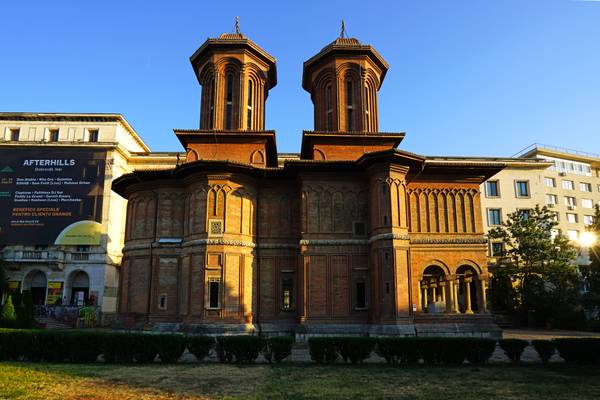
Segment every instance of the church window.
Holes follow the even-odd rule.
[[[216,309],[220,308],[220,292],[221,282],[219,278],[211,278],[208,283],[208,308],[212,309]]]
[[[229,73],[227,76],[226,99],[226,114],[225,129],[231,129],[232,125],[233,100],[233,74]]]
[[[367,299],[366,280],[360,280],[355,282],[355,309],[359,310],[363,310],[367,308]]]
[[[215,98],[214,82],[214,78],[210,80],[209,87],[209,107],[208,120],[208,124],[207,128],[209,129],[213,129],[214,108]]]
[[[247,129],[251,130],[252,126],[252,122],[253,104],[253,84],[252,80],[248,80],[248,88],[247,109]]]
[[[370,128],[371,130],[370,121],[370,100],[368,86],[365,86],[365,114],[366,124],[369,130]]]
[[[346,118],[346,126],[348,132],[353,131],[354,127],[353,122],[353,113],[354,109],[353,92],[353,82],[349,80],[346,83],[347,88],[346,91],[346,111],[347,109]]]
[[[326,92],[327,122],[327,126],[326,130],[329,131],[333,130],[333,111],[332,90],[331,85],[326,86]]]
[[[158,309],[161,310],[166,310],[167,308],[167,294],[162,294],[159,296],[159,300]]]
[[[281,292],[282,310],[292,310],[294,307],[295,298],[294,300],[294,282],[292,274],[286,274],[281,281]]]

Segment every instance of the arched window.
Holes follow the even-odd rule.
[[[226,112],[225,129],[231,129],[232,125],[233,100],[233,74],[229,73],[227,76],[226,97]]]
[[[354,106],[353,91],[353,83],[350,79],[346,83],[346,130],[350,132],[354,130],[353,117]]]
[[[326,105],[327,121],[326,130],[329,131],[333,130],[333,109],[332,90],[331,85],[327,85],[326,90]]]
[[[211,78],[209,85],[209,96],[208,115],[208,119],[207,117],[208,123],[207,128],[209,129],[213,129],[214,125],[213,126],[214,118],[214,107],[215,99],[214,78]]]
[[[370,106],[370,97],[369,90],[368,86],[365,85],[365,116],[366,126],[368,130],[372,130],[371,125]]]
[[[253,82],[250,78],[250,80],[248,80],[248,87],[247,108],[247,128],[248,130],[252,129],[252,124],[253,102]]]

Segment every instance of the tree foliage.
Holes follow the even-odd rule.
[[[8,283],[8,279],[6,269],[6,264],[4,260],[0,259],[0,300],[2,296],[2,295],[6,289]]]
[[[17,317],[15,308],[12,301],[12,296],[8,296],[8,297],[0,313],[0,326],[10,328],[16,327],[17,323]]]
[[[530,210],[520,210],[508,215],[507,221],[489,232],[489,239],[502,240],[505,250],[495,274],[496,282],[505,282],[504,285],[495,285],[504,288],[502,296],[508,296],[505,300],[508,309],[524,317],[534,310],[539,322],[556,319],[561,314],[573,309],[578,300],[581,284],[581,278],[577,267],[573,262],[577,255],[576,249],[557,227],[555,216],[547,207],[536,207]]]
[[[600,316],[598,314],[600,307],[600,207],[596,204],[593,224],[587,228],[596,236],[596,242],[589,250],[589,255],[591,263],[589,267],[584,271],[585,291],[583,298],[583,302],[586,309],[590,314],[595,315],[597,320],[600,320]]]

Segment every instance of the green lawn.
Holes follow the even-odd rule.
[[[219,399],[223,398],[246,399],[322,399],[464,399],[594,399],[600,398],[600,367],[556,365],[546,367],[539,365],[494,365],[476,368],[467,366],[457,367],[439,367],[417,366],[404,368],[381,365],[348,366],[344,365],[326,366],[295,364],[238,366],[217,364],[194,364],[129,366],[98,364],[87,365],[15,363],[3,362],[0,366],[0,399]]]

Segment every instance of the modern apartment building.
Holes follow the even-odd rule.
[[[515,155],[516,159],[526,160],[537,159],[537,164],[515,162],[485,182],[481,187],[482,209],[484,213],[484,225],[486,232],[506,220],[507,215],[520,209],[529,209],[537,205],[546,205],[555,211],[559,223],[558,228],[574,242],[577,243],[581,234],[593,220],[595,204],[600,204],[600,155],[540,144],[533,144]],[[489,253],[491,263],[503,248],[501,243],[491,243]]]
[[[115,313],[117,302],[118,270],[121,263],[127,201],[111,190],[112,180],[134,170],[171,168],[177,164],[180,153],[151,153],[148,147],[121,114],[4,113],[0,113],[0,251],[9,271],[9,290],[29,290],[36,305],[63,303],[78,305],[91,304],[98,306],[107,321]]]

